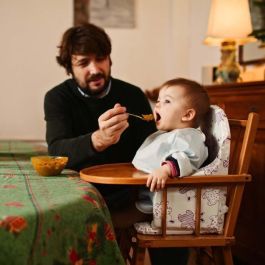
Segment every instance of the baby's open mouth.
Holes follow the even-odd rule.
[[[155,121],[158,122],[161,118],[160,114],[158,113],[156,113],[155,117]]]

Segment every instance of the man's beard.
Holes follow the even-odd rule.
[[[89,77],[86,81],[86,85],[85,86],[80,84],[80,83],[73,75],[73,77],[80,88],[86,93],[90,95],[97,95],[102,93],[108,86],[110,78],[110,74],[108,75],[106,75],[102,73],[97,73],[99,74],[94,74]],[[105,79],[104,80],[104,84],[103,86],[96,89],[96,90],[90,87],[90,82],[96,81],[101,78]]]

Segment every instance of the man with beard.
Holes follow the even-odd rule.
[[[128,113],[140,114],[150,114],[152,111],[148,101],[141,89],[133,85],[115,78],[111,77],[111,40],[104,30],[92,24],[87,24],[70,28],[64,33],[60,44],[57,59],[58,64],[66,69],[66,73],[72,77],[47,92],[44,102],[44,108],[46,124],[46,138],[49,154],[69,157],[67,168],[78,170],[89,166],[101,164],[123,162],[131,162],[137,150],[147,136],[156,130],[154,121],[148,122],[137,119],[128,115]],[[112,214],[121,212],[130,208],[135,208],[133,204],[134,200],[133,192],[131,187],[110,185],[95,185],[103,196]],[[136,217],[135,222],[140,219]]]
[[[59,53],[56,59],[59,65],[65,67],[66,73],[72,77],[53,88],[45,94],[44,107],[46,126],[46,140],[48,144],[48,151],[50,155],[65,156],[69,157],[67,168],[79,170],[88,166],[108,163],[123,162],[131,162],[138,148],[149,134],[155,131],[155,122],[145,122],[128,115],[128,113],[140,114],[151,114],[152,110],[146,97],[140,88],[120,80],[111,77],[111,40],[104,30],[92,24],[85,25],[69,28],[63,35],[59,48]],[[129,187],[109,185],[97,185],[110,208],[119,208],[126,203],[126,199],[129,195],[128,191]]]

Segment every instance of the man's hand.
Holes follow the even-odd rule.
[[[164,188],[165,186],[166,181],[171,175],[171,170],[169,165],[167,164],[165,164],[160,167],[156,169],[150,174],[149,175],[147,181],[146,186],[149,187],[151,192],[156,191],[157,191]]]
[[[114,108],[110,109],[101,115],[98,120],[99,125],[99,129],[93,133],[91,137],[94,148],[99,152],[104,150],[110,146],[117,143],[120,139],[121,135],[126,129],[129,126],[128,121],[128,115],[126,112],[126,108],[121,106],[120,104],[115,104]]]

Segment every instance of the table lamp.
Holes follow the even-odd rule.
[[[204,42],[206,45],[221,46],[221,62],[216,71],[216,82],[221,83],[235,82],[239,81],[240,71],[239,65],[236,60],[237,46],[250,42],[256,41],[256,38],[248,36],[252,31],[251,19],[248,0],[212,0],[211,5],[208,24],[207,36]]]

